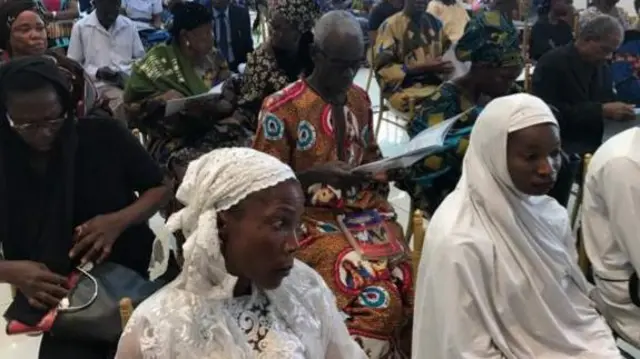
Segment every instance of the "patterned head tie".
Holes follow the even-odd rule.
[[[462,37],[458,42],[456,46],[456,55],[459,60],[465,62],[470,61],[475,64],[479,64],[494,67],[522,66],[523,62],[517,30],[512,23],[497,11],[485,11],[475,15],[469,22]]]
[[[320,6],[317,0],[268,0],[268,10],[270,14],[276,12],[283,16],[286,20],[298,27],[298,30],[303,33],[310,31],[313,27],[317,19],[321,16]]]

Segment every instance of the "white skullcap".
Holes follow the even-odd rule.
[[[171,233],[181,229],[186,239],[184,246],[184,266],[182,272],[175,282],[177,286],[187,291],[202,295],[209,294],[217,298],[230,297],[237,278],[230,275],[226,270],[225,262],[221,252],[217,224],[217,216],[219,212],[230,209],[251,194],[274,186],[284,181],[296,178],[292,169],[273,156],[248,148],[225,148],[215,150],[190,163],[176,196],[186,207],[174,214],[167,220],[167,226]]]

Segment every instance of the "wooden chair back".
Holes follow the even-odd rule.
[[[415,210],[411,215],[410,221],[411,225],[407,230],[411,229],[413,240],[413,249],[411,253],[412,257],[413,274],[414,282],[417,277],[420,259],[426,235],[425,222],[425,218],[421,210]]]
[[[133,304],[130,298],[125,297],[120,300],[119,304],[119,308],[121,320],[121,324],[123,329],[127,326],[126,325],[132,314],[134,309]]]

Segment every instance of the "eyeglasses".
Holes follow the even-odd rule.
[[[328,61],[329,65],[341,71],[348,70],[358,70],[361,66],[364,61],[364,58],[360,58],[351,60],[331,58],[324,50],[317,46],[316,47],[317,51],[325,57]]]
[[[11,128],[18,132],[29,133],[34,133],[43,130],[53,130],[59,128],[65,120],[64,118],[60,118],[41,122],[33,123],[16,124],[7,112],[6,117]]]

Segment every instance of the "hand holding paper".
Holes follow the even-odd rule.
[[[450,130],[457,120],[471,110],[470,109],[423,131],[406,144],[403,150],[399,155],[362,165],[353,169],[354,172],[364,172],[378,175],[392,170],[409,167],[419,160],[443,148],[445,139]]]

